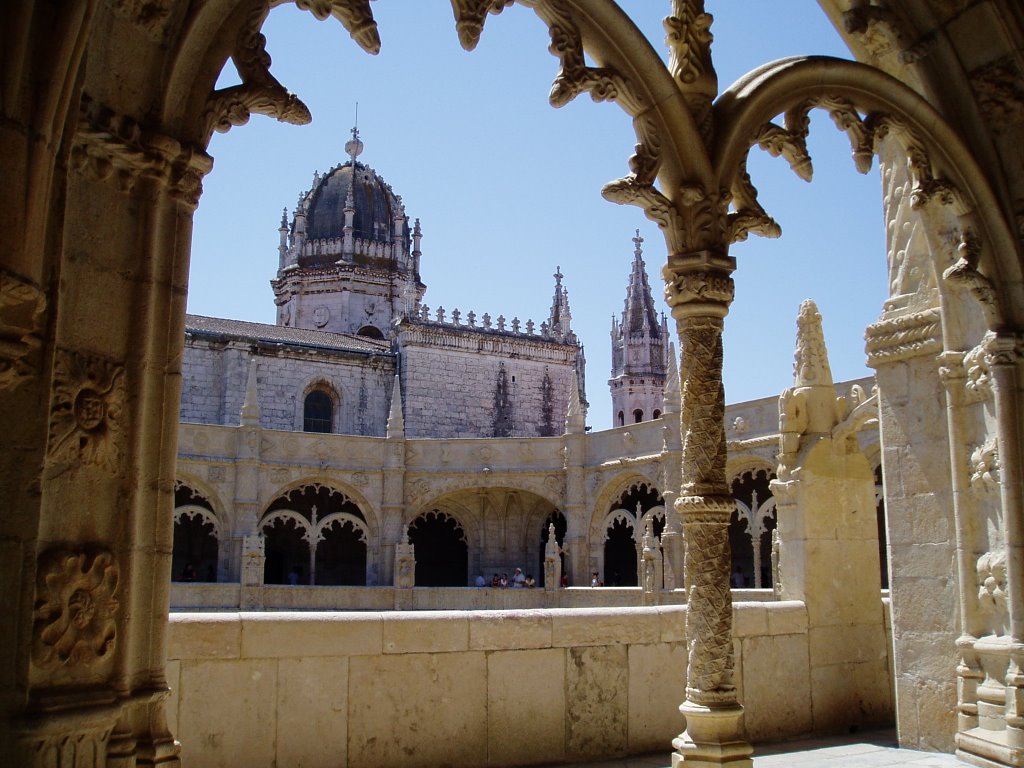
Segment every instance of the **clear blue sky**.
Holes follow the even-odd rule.
[[[587,349],[588,423],[598,430],[610,427],[610,317],[622,311],[636,228],[641,231],[651,284],[660,308],[664,240],[640,209],[609,204],[599,195],[602,184],[625,174],[635,140],[628,117],[616,104],[594,104],[586,94],[558,111],[546,102],[558,61],[547,52],[547,31],[531,10],[515,6],[488,18],[479,48],[470,54],[460,49],[448,0],[379,0],[371,6],[380,28],[382,51],[376,58],[363,53],[334,19],[322,22],[288,4],[273,11],[264,27],[274,75],[311,107],[313,124],[296,128],[256,114],[247,125],[215,136],[209,151],[216,160],[196,216],[189,297],[189,312],[274,323],[274,307],[269,282],[277,270],[277,231],[284,206],[291,211],[314,175],[342,161],[357,100],[366,161],[403,197],[409,216],[422,219],[422,273],[428,306],[544,321],[549,311],[556,265],[564,272],[576,331]],[[835,380],[864,376],[863,329],[878,317],[885,294],[884,232],[878,166],[864,177],[854,171],[847,141],[825,114],[815,114],[810,142],[816,177],[810,185],[793,175],[785,162],[753,149],[749,168],[762,203],[784,228],[779,241],[754,237],[731,250],[738,260],[736,301],[726,321],[725,378],[728,403],[775,395],[791,383],[796,311],[804,297],[819,302]],[[713,50],[721,91],[748,70],[773,59],[804,54],[850,56],[814,0],[723,0],[706,4],[715,17]],[[671,6],[668,0],[619,0],[658,51],[667,57],[661,21]],[[237,80],[229,62],[221,85]]]

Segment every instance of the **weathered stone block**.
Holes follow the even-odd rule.
[[[566,670],[567,759],[606,758],[625,752],[628,705],[628,663],[627,648],[623,645],[569,648]]]
[[[687,651],[683,643],[664,643],[656,645],[631,645],[628,652],[629,673],[627,738],[629,751],[634,754],[666,748],[685,726],[685,720],[678,708],[685,698]]]
[[[550,708],[538,704],[545,701],[562,701],[565,689],[565,668],[567,652],[563,649],[541,649],[543,650],[499,651],[487,655],[487,754],[489,763],[503,765],[524,765],[541,762],[558,762],[565,757],[565,715],[562,707]]]
[[[469,650],[527,649],[532,648],[550,648],[552,644],[552,620],[549,612],[524,610],[507,612],[483,612],[475,615],[469,626]]]
[[[348,765],[352,768],[375,768],[383,765],[422,766],[428,768],[440,765],[478,765],[487,749],[486,709],[487,705],[486,656],[481,651],[457,654],[402,654],[351,658],[349,670],[349,689],[360,694],[349,702],[349,732],[360,736],[350,740]]]
[[[276,764],[290,768],[329,768],[347,764],[348,718],[348,659],[303,658],[299,659],[282,659],[278,664]]]
[[[267,657],[319,657],[379,654],[382,647],[382,620],[379,614],[319,613],[281,613],[243,613],[242,645],[241,652],[244,657],[254,658]]]

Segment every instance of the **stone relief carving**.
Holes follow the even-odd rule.
[[[48,459],[50,463],[95,465],[113,473],[119,470],[124,430],[122,422],[125,402],[124,367],[99,357],[58,350],[54,365],[54,378],[49,431]]]
[[[218,483],[226,481],[226,468],[223,466],[216,465],[208,467],[207,472],[207,477],[208,481]]]
[[[970,485],[974,490],[984,496],[999,495],[999,469],[998,448],[994,438],[984,444],[975,447],[971,454],[970,463],[971,470]]]
[[[202,177],[212,169],[213,159],[200,149],[182,143],[173,138],[148,131],[133,118],[115,113],[83,92],[80,104],[80,116],[70,155],[70,166],[80,172],[88,170],[99,180],[114,178],[122,191],[130,191],[141,176],[159,180],[169,188],[173,198],[193,209],[197,208],[202,189]]]
[[[981,247],[978,236],[971,229],[965,229],[961,234],[961,239],[957,249],[958,260],[943,272],[943,279],[950,283],[959,285],[969,290],[984,311],[989,328],[1000,325],[1001,313],[997,295],[990,281],[977,269],[981,253]]]
[[[210,137],[214,131],[225,132],[233,126],[245,125],[253,112],[273,117],[282,122],[297,125],[307,125],[312,119],[310,111],[298,97],[284,88],[270,72],[271,59],[265,48],[266,39],[259,30],[270,9],[266,0],[253,6],[238,34],[231,57],[243,83],[216,91],[209,96],[204,117],[204,135]],[[311,3],[318,6],[324,3]]]
[[[968,403],[986,402],[992,400],[993,391],[991,373],[987,348],[987,341],[992,335],[986,333],[986,339],[966,353],[963,358],[962,367],[965,375],[964,384],[964,400]]]
[[[38,565],[32,653],[32,660],[39,668],[52,669],[59,666],[87,668],[112,655],[116,641],[116,616],[119,606],[117,598],[119,571],[114,555],[104,548],[88,552],[75,552],[64,549],[55,549],[41,554]]]
[[[976,569],[978,580],[978,595],[979,611],[986,621],[988,630],[994,635],[1002,635],[1007,631],[1008,619],[1006,569],[1006,556],[1002,550],[994,552],[987,552],[978,559]]]
[[[684,370],[682,423],[688,425],[683,442],[682,473],[684,479],[683,494],[695,494],[713,493],[725,487],[726,446],[724,436],[724,398],[720,378],[722,359],[721,318],[703,317],[686,319],[686,328],[681,338],[683,349]]]
[[[39,288],[11,275],[0,272],[0,390],[11,389],[37,373],[37,364],[32,358],[41,346],[40,334],[43,313],[46,305],[45,296]]]
[[[992,130],[997,133],[1010,129],[1024,122],[1024,74],[1012,56],[1007,56],[976,69],[970,73],[970,83],[975,93],[979,107]]]

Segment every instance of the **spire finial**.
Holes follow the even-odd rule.
[[[556,288],[561,286],[561,281],[564,276],[560,270],[560,266],[556,266],[556,272],[553,276],[555,277],[556,281]]]
[[[358,102],[356,102],[355,113],[355,123],[351,131],[352,138],[345,144],[345,151],[349,156],[354,169],[356,158],[362,153],[364,146],[359,137],[358,122]]]
[[[632,239],[635,245],[635,255],[638,257],[642,255],[642,243],[644,242],[644,238],[640,234],[640,229],[635,229],[635,235]]]

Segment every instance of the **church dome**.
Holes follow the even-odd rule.
[[[356,161],[354,168],[350,161],[334,169],[323,177],[317,187],[312,191],[307,218],[307,238],[312,239],[324,239],[342,237],[345,219],[344,211],[349,190],[352,189],[355,214],[353,224],[353,237],[359,239],[390,243],[394,229],[394,217],[401,214],[401,201],[374,170]],[[407,225],[403,224],[403,238],[408,235]]]
[[[303,267],[326,266],[336,261],[340,246],[345,236],[346,208],[350,205],[353,210],[351,237],[354,257],[383,255],[385,249],[389,254],[408,253],[410,241],[410,230],[401,199],[374,169],[356,160],[355,156],[362,147],[360,141],[358,147],[352,146],[349,160],[335,167],[322,176],[316,175],[312,188],[300,200],[300,209],[304,214],[302,239],[311,245],[298,257],[298,264]],[[294,221],[291,233],[295,235],[298,221]]]

